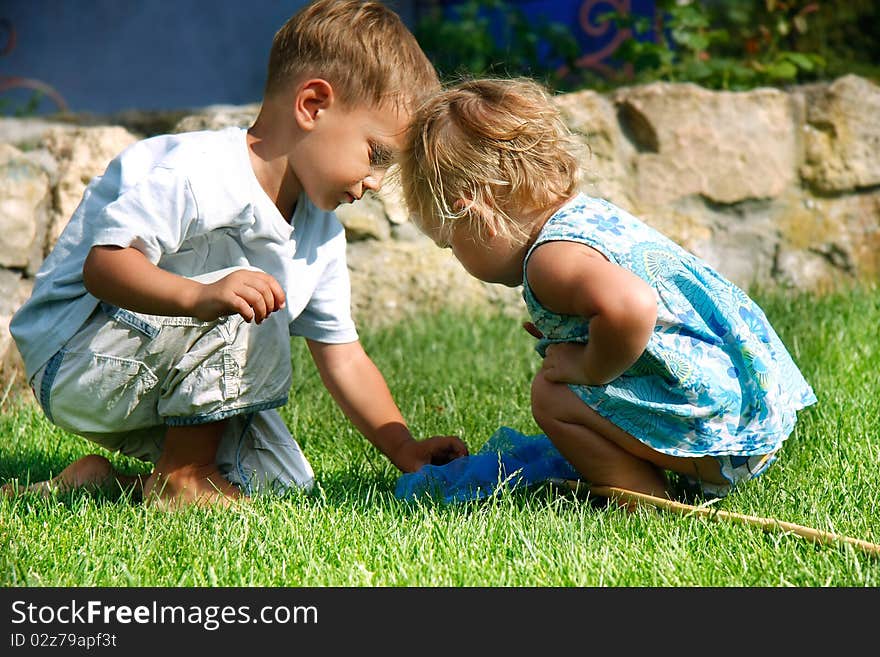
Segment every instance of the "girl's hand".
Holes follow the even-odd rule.
[[[193,316],[203,321],[212,321],[224,316],[239,314],[246,322],[255,321],[258,325],[271,313],[282,308],[285,303],[285,295],[280,285],[275,278],[261,271],[245,270],[238,270],[213,283],[201,285],[194,306]]]
[[[575,343],[555,343],[547,346],[542,364],[541,371],[547,380],[555,382],[579,385],[597,385],[597,382],[592,381],[587,375],[584,368],[587,345]]]
[[[555,343],[547,346],[541,369],[547,379],[551,381],[581,385],[597,385],[597,383],[590,380],[583,369],[586,353],[586,344],[574,343]],[[544,334],[531,322],[524,322],[522,326],[529,334],[538,339],[544,338]]]
[[[537,339],[543,339],[544,335],[536,326],[533,322],[527,321],[522,324],[523,328],[531,335]]]

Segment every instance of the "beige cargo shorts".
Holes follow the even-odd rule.
[[[310,488],[314,481],[313,470],[276,409],[286,404],[291,383],[290,334],[283,313],[273,313],[260,324],[248,323],[236,315],[205,323],[195,318],[147,315],[100,303],[88,321],[32,378],[30,384],[47,418],[56,426],[90,440],[112,451],[155,463],[161,453],[167,426],[227,421],[217,456],[218,469],[247,495],[266,492],[282,494],[293,488]],[[215,281],[235,269],[228,269],[194,278],[203,282]]]

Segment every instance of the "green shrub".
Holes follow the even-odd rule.
[[[464,76],[529,76],[540,80],[556,91],[570,91],[586,87],[602,91],[614,86],[659,80],[696,83],[709,88],[741,90],[764,86],[779,86],[832,78],[852,72],[880,81],[880,6],[872,0],[855,0],[845,3],[820,2],[813,0],[656,0],[655,19],[612,12],[599,16],[599,21],[613,21],[617,29],[628,29],[633,33],[612,56],[619,73],[605,78],[574,63],[584,53],[568,25],[528,17],[513,3],[505,0],[465,1],[450,6],[436,1],[413,29],[417,38],[446,81]]]
[[[552,89],[568,91],[594,84],[602,84],[602,79],[590,71],[579,69],[574,63],[581,53],[580,46],[567,25],[542,19],[537,22],[503,0],[467,0],[445,9],[439,2],[433,4],[414,28],[416,38],[446,81],[467,77],[509,77],[526,76],[538,79]]]
[[[733,0],[725,2],[678,2],[674,0],[657,0],[657,18],[653,23],[648,18],[627,16],[615,13],[605,14],[601,19],[613,21],[619,28],[628,28],[634,34],[623,43],[614,56],[632,65],[635,83],[657,80],[696,83],[709,88],[741,90],[762,86],[775,86],[820,78],[826,67],[826,59],[818,53],[800,51],[797,36],[807,32],[818,3],[795,0],[786,3],[773,1]],[[645,40],[645,35],[653,28],[655,40]]]

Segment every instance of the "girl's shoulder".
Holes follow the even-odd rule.
[[[647,225],[625,209],[603,198],[592,197],[582,193],[574,197],[553,214],[546,223],[542,232],[542,238],[546,235],[564,232],[568,232],[576,234],[580,232],[606,232],[616,235],[620,234],[625,230],[630,231],[635,230],[640,231],[645,229],[650,230]]]
[[[555,212],[550,216],[550,222],[558,222],[563,223],[567,221],[576,221],[585,214],[602,213],[617,213],[625,211],[608,200],[603,198],[590,196],[581,192],[572,197]]]
[[[605,199],[594,197],[581,193],[570,200],[549,218],[538,235],[533,248],[550,241],[570,241],[587,245],[601,252],[612,262],[618,262],[620,254],[629,251],[635,244],[649,242],[662,244],[666,241],[664,237],[626,210]]]

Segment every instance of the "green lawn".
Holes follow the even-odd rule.
[[[641,586],[880,586],[880,560],[846,547],[814,545],[791,535],[764,533],[752,527],[643,509],[631,514],[615,508],[595,506],[546,487],[503,493],[483,502],[449,506],[428,502],[407,505],[393,497],[397,471],[349,426],[321,386],[303,343],[294,343],[295,388],[283,415],[313,464],[319,482],[313,492],[282,499],[259,499],[233,510],[193,509],[170,516],[111,494],[74,493],[46,500],[32,495],[0,500],[0,583],[5,586]],[[789,521],[880,543],[880,345],[880,290],[873,288],[824,297],[757,294],[757,298],[815,390],[820,402],[803,413],[778,462],[767,473],[719,503],[721,509]],[[530,338],[510,317],[427,317],[390,330],[362,331],[363,343],[386,377],[415,434],[458,433],[475,452],[499,425],[508,425],[529,434],[539,432],[529,413],[529,381],[539,362]],[[0,413],[0,478],[44,479],[93,449],[86,441],[51,427],[33,405],[6,398]],[[116,456],[115,463],[130,472],[145,472],[143,464]]]

